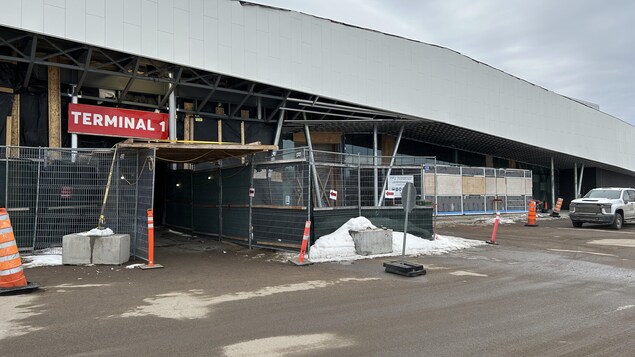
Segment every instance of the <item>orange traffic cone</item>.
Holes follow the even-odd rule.
[[[8,214],[5,208],[0,208],[0,294],[10,292],[22,290],[31,290],[38,287],[36,284],[28,282],[24,275],[18,248],[15,239]]]

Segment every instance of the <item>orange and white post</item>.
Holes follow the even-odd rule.
[[[313,263],[306,259],[305,260],[305,255],[308,244],[310,233],[311,221],[307,220],[305,224],[302,241],[300,253],[297,259],[290,259],[289,261],[296,265],[309,265]]]
[[[148,263],[139,267],[142,269],[146,269],[163,268],[163,266],[159,264],[154,264],[154,226],[153,209],[147,209],[148,229]]]
[[[496,211],[496,216],[494,220],[494,227],[492,233],[491,238],[488,242],[487,240],[486,243],[495,245],[499,244],[496,241],[496,237],[498,228],[500,221],[500,212]]]

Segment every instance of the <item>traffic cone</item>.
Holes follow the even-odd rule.
[[[36,289],[39,285],[27,281],[23,271],[20,254],[16,243],[8,213],[5,208],[0,208],[0,294],[19,291]]]
[[[532,200],[529,202],[528,213],[528,222],[524,225],[527,226],[533,227],[537,226],[536,219],[536,201]]]

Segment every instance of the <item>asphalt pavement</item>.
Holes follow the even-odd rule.
[[[383,272],[384,258],[341,263],[324,263],[301,267],[289,264],[279,252],[261,249],[249,250],[236,244],[216,242],[213,238],[184,236],[161,231],[155,260],[166,268],[153,270],[127,269],[123,266],[57,266],[26,269],[27,278],[43,287],[32,294],[0,296],[0,355],[7,356],[319,356],[633,356],[635,349],[635,225],[626,225],[620,231],[590,225],[575,230],[567,219],[538,219],[538,227],[527,227],[521,222],[499,226],[496,246],[487,245],[437,256],[410,257],[408,261],[424,264],[428,274],[411,279]],[[440,220],[437,233],[485,241],[491,239],[492,225],[458,217]]]

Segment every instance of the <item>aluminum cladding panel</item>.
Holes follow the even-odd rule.
[[[635,155],[631,155],[631,138],[635,137],[635,127],[620,120],[498,70],[448,49],[342,24],[304,14],[227,0],[39,0],[14,0],[4,4],[0,17],[0,24],[184,65],[358,104],[434,120],[635,171]]]

